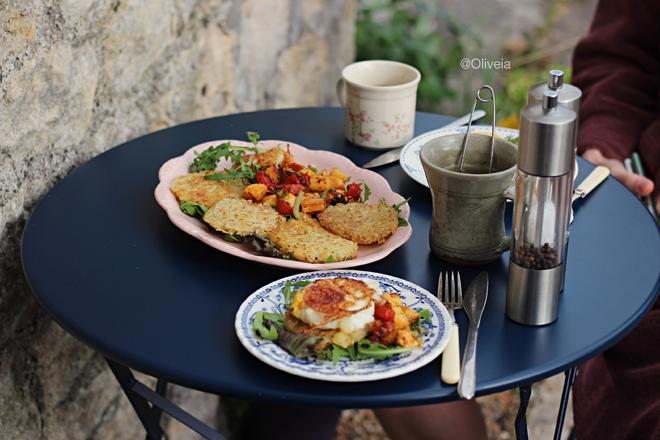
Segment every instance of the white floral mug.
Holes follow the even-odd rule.
[[[399,62],[383,60],[368,60],[354,63],[345,67],[342,72],[342,76],[337,83],[337,92],[339,100],[345,111],[345,136],[351,143],[371,149],[388,149],[401,146],[413,138],[417,87],[421,77],[420,72],[413,67]]]

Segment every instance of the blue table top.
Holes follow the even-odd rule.
[[[369,383],[341,384],[302,379],[271,368],[251,356],[238,342],[233,327],[235,313],[245,297],[264,284],[293,273],[284,269],[262,266],[224,254],[201,243],[172,225],[153,197],[158,169],[165,161],[202,142],[217,139],[244,139],[246,130],[258,131],[263,139],[285,139],[311,148],[337,151],[362,164],[379,154],[352,146],[343,137],[343,111],[337,108],[305,108],[246,113],[198,121],[166,129],[131,141],[110,150],[74,170],[42,199],[27,224],[22,246],[24,270],[38,300],[66,330],[105,355],[135,369],[199,390],[257,400],[343,407],[401,406],[458,399],[454,387],[442,384],[439,375],[440,360],[401,377]],[[537,328],[522,326],[507,319],[504,312],[508,253],[494,263],[481,267],[461,268],[465,285],[481,270],[489,271],[491,288],[479,336],[477,395],[492,393],[545,378],[598,353],[617,341],[639,321],[654,301],[660,285],[660,233],[640,201],[612,177],[586,199],[577,203],[571,233],[565,290],[560,301],[558,321],[548,326]],[[429,191],[406,176],[397,163],[376,170],[386,177],[395,191],[411,199],[412,239],[388,257],[360,269],[392,274],[435,292],[438,272],[455,268],[431,255],[428,243],[431,208]],[[418,112],[416,119],[416,134],[438,128],[452,118]],[[594,167],[580,159],[580,181]],[[463,312],[457,315],[464,343],[467,327]]]

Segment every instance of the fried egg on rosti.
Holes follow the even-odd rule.
[[[333,279],[321,279],[301,289],[297,290],[293,297],[290,310],[292,315],[309,326],[321,330],[336,330],[332,337],[332,342],[343,347],[348,347],[366,336],[374,319],[374,311],[375,303],[380,297],[380,292],[369,286],[363,281],[346,278],[335,278]]]

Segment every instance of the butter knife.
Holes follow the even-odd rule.
[[[368,162],[363,165],[363,168],[373,168],[388,164],[399,160],[403,147],[399,147],[388,151]],[[439,128],[455,128],[467,124],[469,120],[469,114],[467,114]],[[485,116],[486,112],[480,109],[473,112],[473,122]]]
[[[585,198],[588,194],[605,180],[610,174],[609,169],[604,166],[597,166],[578,186],[573,192],[572,201],[573,202],[580,198]]]
[[[474,397],[476,386],[476,359],[477,335],[481,319],[485,306],[488,294],[488,288],[489,278],[487,272],[481,272],[475,278],[468,287],[464,299],[464,309],[469,319],[469,329],[463,359],[461,370],[461,377],[458,384],[458,393],[462,398],[471,399]]]

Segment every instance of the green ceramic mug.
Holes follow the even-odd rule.
[[[505,234],[504,217],[506,200],[513,200],[516,170],[517,148],[515,144],[496,137],[494,146],[493,173],[488,173],[491,136],[471,133],[466,151],[463,173],[458,173],[456,164],[464,136],[462,133],[435,138],[423,146],[420,156],[432,195],[433,205],[433,214],[430,232],[430,247],[434,254],[443,259],[454,263],[465,264],[480,264],[494,260],[509,248],[510,238]]]

